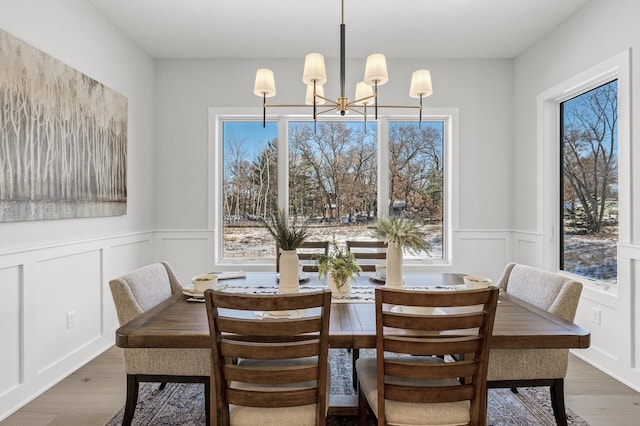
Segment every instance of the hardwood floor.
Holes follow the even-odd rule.
[[[125,403],[125,380],[121,348],[112,347],[89,363],[0,423],[3,426],[43,426],[47,425],[72,426],[102,426]],[[638,424],[640,417],[640,394],[589,365],[575,356],[570,356],[569,370],[565,383],[565,396],[567,406],[588,422],[590,426],[606,426]]]

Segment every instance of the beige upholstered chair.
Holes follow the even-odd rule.
[[[488,372],[488,388],[511,388],[515,393],[518,386],[549,386],[552,405],[557,424],[561,426],[567,424],[564,402],[564,379],[566,375],[568,363],[568,349],[496,349],[491,351]],[[561,275],[519,264],[512,263],[507,265],[497,285],[503,291],[562,318],[567,321],[573,322],[582,290],[582,284]]]
[[[364,272],[376,272],[375,264],[371,263],[362,263],[361,260],[372,261],[381,261],[386,259],[386,252],[387,244],[383,241],[360,241],[350,240],[346,242],[346,249],[352,252]]]
[[[367,412],[374,413],[380,425],[486,425],[486,377],[490,344],[499,292],[495,287],[463,291],[414,291],[384,288],[376,288],[376,358],[360,358],[356,364],[360,386],[358,410],[359,425],[365,426]],[[461,360],[454,357],[458,354],[466,354]]]
[[[204,293],[209,322],[212,347],[211,352],[213,369],[211,379],[215,397],[215,407],[219,423],[223,425],[247,426],[264,425],[325,425],[329,399],[330,377],[328,362],[328,338],[331,297],[330,289],[292,294],[262,295],[235,294],[209,290]],[[287,310],[299,312],[303,315],[293,317],[277,316],[278,312]],[[258,311],[266,314],[258,318]]]
[[[127,395],[123,425],[130,425],[133,419],[138,395],[139,382],[160,382],[162,390],[167,382],[204,383],[207,415],[207,425],[209,421],[210,379],[210,349],[152,349],[124,348],[125,371],[127,375]],[[123,325],[178,292],[182,287],[169,264],[162,262],[142,267],[109,282],[120,325]]]

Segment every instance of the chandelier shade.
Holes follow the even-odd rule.
[[[313,105],[315,99],[316,105],[323,105],[327,102],[323,99],[324,97],[324,90],[322,85],[316,85],[316,95],[314,98],[314,91],[313,93],[314,86],[312,84],[307,86],[306,94],[305,99],[305,105]]]
[[[373,54],[368,56],[366,63],[365,69],[364,82],[371,85],[378,84],[376,85],[380,86],[388,82],[389,79],[388,76],[386,60],[385,56],[381,54]]]
[[[426,96],[430,96],[433,92],[432,87],[430,72],[429,70],[417,70],[412,73],[412,76],[409,95],[413,98],[418,98]]]
[[[257,71],[254,87],[254,93],[258,96],[263,97],[272,97],[276,95],[275,80],[273,70],[262,68]]]
[[[303,82],[308,85],[313,85],[314,81],[318,85],[322,85],[326,83],[327,79],[325,64],[323,55],[318,53],[311,53],[306,55],[303,73]]]
[[[355,98],[354,105],[361,106],[365,106],[373,104],[373,100],[374,94],[373,89],[370,85],[363,81],[356,84]]]
[[[275,96],[276,92],[274,74],[272,70],[263,67],[257,71],[254,89],[254,93],[263,99],[263,127],[266,127],[266,107],[304,107],[313,106],[313,118],[315,122],[318,116],[332,111],[344,116],[347,112],[352,111],[363,116],[366,123],[367,115],[367,107],[372,105],[375,110],[375,119],[378,119],[378,108],[414,108],[419,109],[419,120],[422,121],[422,99],[433,94],[430,71],[424,69],[413,72],[409,92],[411,98],[419,98],[419,105],[378,105],[378,87],[383,85],[389,81],[386,58],[383,54],[377,53],[367,56],[363,81],[359,82],[356,87],[354,101],[349,101],[345,94],[345,70],[346,66],[345,51],[345,39],[346,27],[344,23],[344,0],[342,0],[342,21],[340,25],[340,93],[338,97],[333,99],[325,97],[323,86],[327,81],[327,76],[324,57],[321,53],[311,53],[306,55],[304,64],[302,80],[306,85],[305,104],[268,104],[266,98]]]

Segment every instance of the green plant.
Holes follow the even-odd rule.
[[[319,277],[321,277],[329,273],[338,288],[342,287],[347,279],[354,279],[352,274],[359,274],[362,270],[358,264],[353,253],[349,251],[344,251],[339,248],[335,240],[331,243],[333,247],[329,255],[322,254],[317,256]]]
[[[426,241],[424,233],[418,228],[418,221],[392,216],[390,217],[378,218],[375,227],[375,231],[376,237],[383,240],[388,243],[395,243],[401,248],[406,249],[415,253],[422,250],[427,251],[431,248],[430,244]]]
[[[308,236],[308,229],[306,221],[300,222],[295,214],[293,222],[289,225],[284,209],[280,209],[275,212],[273,212],[266,218],[260,218],[260,222],[264,225],[270,234],[274,237],[279,248],[283,250],[296,250],[300,245]]]

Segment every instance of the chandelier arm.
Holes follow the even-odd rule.
[[[320,95],[316,95],[316,97],[324,100],[330,103],[335,106],[336,106],[340,105],[335,101],[333,100]]]
[[[353,107],[351,106],[358,105],[359,107],[358,103],[370,99],[375,98],[375,95],[371,95],[366,97],[365,97],[352,101],[347,104],[348,107]]]
[[[334,112],[337,110],[334,108],[331,108],[317,112],[317,115],[321,115],[325,114],[329,112]]]

